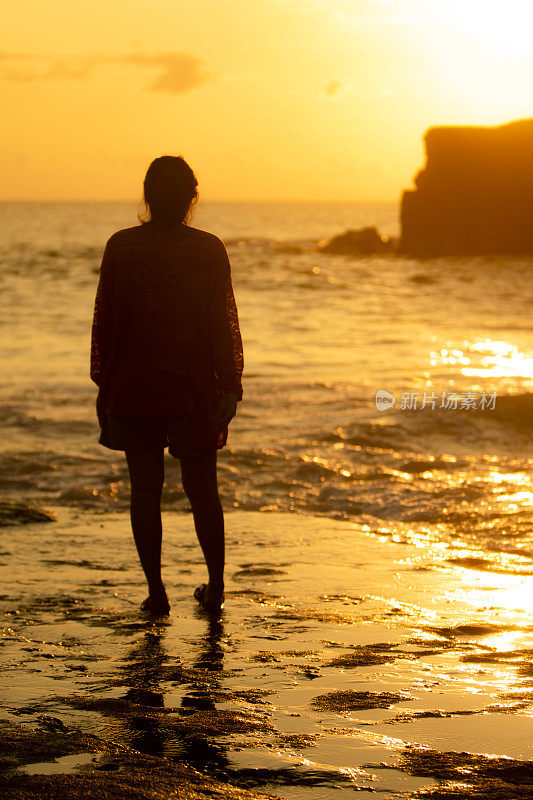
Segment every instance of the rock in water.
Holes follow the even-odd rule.
[[[13,501],[0,501],[0,526],[17,525],[38,522],[49,522],[55,520],[55,515],[34,505]]]
[[[425,167],[415,178],[416,190],[405,191],[402,198],[400,251],[408,255],[421,256],[504,254],[533,254],[533,119],[525,119],[494,127],[439,127],[428,130],[424,136],[427,160]]]
[[[320,244],[318,249],[322,252],[334,254],[351,255],[366,255],[383,253],[391,250],[393,246],[393,241],[387,237],[381,236],[375,227],[367,227],[357,230],[349,230],[342,234],[335,236],[323,244]]]

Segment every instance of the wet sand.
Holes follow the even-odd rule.
[[[533,797],[533,621],[530,613],[531,579],[527,564],[516,555],[513,573],[498,571],[498,562],[466,548],[413,539],[408,530],[371,529],[360,524],[292,514],[240,511],[227,513],[227,577],[225,609],[219,621],[209,620],[197,607],[191,593],[206,577],[189,514],[165,512],[164,567],[172,609],[171,617],[153,620],[138,611],[145,593],[126,513],[99,514],[56,507],[56,521],[22,522],[1,528],[1,557],[4,573],[1,606],[3,614],[0,784],[5,798],[42,797],[248,797],[265,796],[325,800],[357,797]]]

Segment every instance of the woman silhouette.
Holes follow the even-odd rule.
[[[115,232],[106,243],[101,265],[93,318],[91,349],[91,379],[98,385],[97,414],[101,430],[99,443],[111,449],[125,451],[131,486],[130,512],[132,531],[150,593],[140,608],[155,614],[168,614],[170,607],[161,575],[162,528],[160,502],[164,476],[164,449],[167,445],[172,456],[180,460],[182,484],[191,506],[195,528],[206,562],[209,582],[196,588],[195,596],[204,610],[218,612],[223,604],[224,518],[217,487],[217,451],[227,444],[228,425],[242,396],[243,349],[228,256],[223,242],[217,236],[186,224],[198,196],[196,178],[183,157],[163,156],[151,162],[144,180],[145,219],[138,217],[140,224]]]

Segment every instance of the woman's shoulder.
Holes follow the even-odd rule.
[[[107,239],[106,246],[108,248],[115,248],[120,247],[121,244],[128,242],[137,235],[136,230],[142,226],[139,225],[117,230]]]
[[[145,245],[149,245],[152,238],[146,225],[141,224],[136,225],[120,229],[114,232],[108,239],[106,243],[106,250],[116,255],[130,255],[140,249],[143,250]]]
[[[216,250],[224,246],[223,241],[216,235],[208,231],[190,226],[185,226],[190,233],[190,235],[196,239],[200,243],[210,246]]]
[[[144,252],[147,247],[150,252],[154,246],[174,247],[190,249],[197,255],[203,256],[209,259],[219,260],[225,256],[226,250],[224,243],[217,235],[205,230],[185,225],[173,232],[166,230],[162,231],[148,224],[144,223],[115,231],[107,241],[106,248],[116,254],[123,254]]]
[[[223,240],[216,235],[208,231],[187,225],[185,226],[187,233],[186,237],[191,251],[201,258],[205,258],[206,260],[217,264],[224,261],[227,257],[227,252]]]

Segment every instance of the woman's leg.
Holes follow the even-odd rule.
[[[204,555],[209,577],[209,582],[203,601],[205,606],[214,610],[221,605],[224,588],[224,574],[225,544],[223,511],[218,492],[217,477],[217,450],[206,455],[193,458],[180,458],[182,484],[191,506],[196,532]]]
[[[168,614],[168,600],[161,576],[161,546],[162,542],[161,495],[164,478],[164,449],[141,452],[126,450],[126,456],[130,477],[131,489],[130,512],[132,530],[139,557],[149,587],[149,596],[143,605],[145,609]]]

